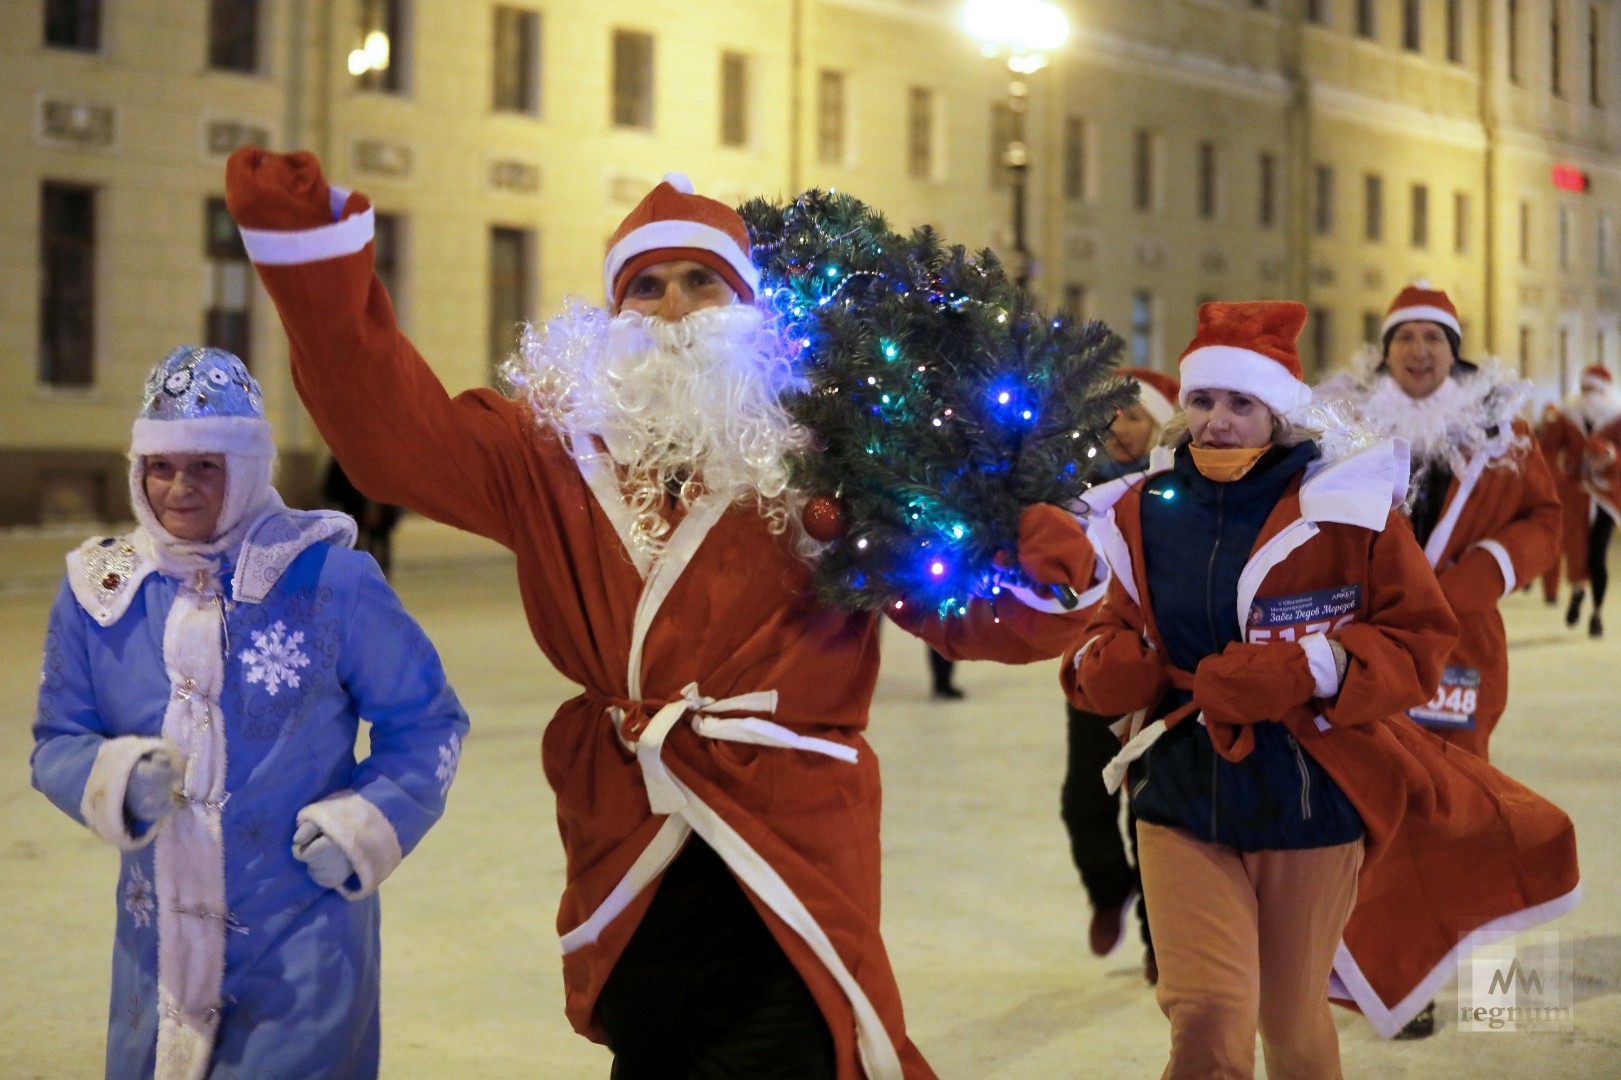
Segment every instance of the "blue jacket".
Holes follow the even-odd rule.
[[[1211,482],[1198,472],[1185,446],[1177,450],[1173,469],[1150,477],[1142,494],[1142,533],[1150,602],[1171,664],[1191,673],[1202,659],[1241,639],[1241,628],[1234,617],[1239,576],[1270,513],[1291,482],[1319,455],[1315,444],[1307,442],[1291,448],[1275,448],[1245,477],[1230,483]],[[1234,763],[1217,755],[1203,726],[1192,722],[1176,726],[1131,767],[1128,777],[1133,810],[1142,821],[1183,828],[1203,840],[1245,851],[1312,848],[1350,842],[1362,834],[1362,820],[1340,789],[1280,723],[1255,724],[1256,746],[1244,760]],[[1172,691],[1153,713],[1165,715],[1190,699],[1186,691]]]

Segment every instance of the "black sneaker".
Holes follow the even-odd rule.
[[[951,685],[935,686],[931,694],[935,699],[950,700],[962,700],[965,696],[963,691],[956,687]]]
[[[1569,627],[1575,627],[1579,621],[1582,604],[1585,596],[1584,589],[1575,589],[1572,594],[1565,616],[1565,624]]]
[[[1429,1037],[1434,1033],[1435,1025],[1435,1008],[1433,1001],[1428,1004],[1393,1037],[1397,1040],[1415,1040]]]
[[[1603,627],[1601,616],[1596,612],[1591,615],[1588,625],[1588,636],[1593,639],[1598,639],[1603,637]]]

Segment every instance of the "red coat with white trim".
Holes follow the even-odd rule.
[[[1567,409],[1553,409],[1537,433],[1539,449],[1550,470],[1561,506],[1563,560],[1565,579],[1573,585],[1582,585],[1588,580],[1587,555],[1590,516],[1592,512],[1592,500],[1583,483],[1583,461],[1587,440],[1580,423]]]
[[[577,1031],[600,1038],[593,1015],[596,996],[651,899],[653,881],[693,831],[718,851],[744,885],[827,1016],[843,1080],[933,1076],[905,1031],[899,995],[880,936],[879,771],[864,735],[878,669],[876,620],[818,604],[809,590],[810,570],[754,509],[695,504],[653,565],[633,562],[613,468],[580,462],[523,407],[484,389],[451,397],[396,325],[386,293],[373,274],[367,202],[360,196],[328,195],[313,157],[236,153],[228,169],[227,198],[290,339],[294,385],[352,480],[375,497],[496,540],[516,553],[520,593],[534,638],[550,662],[585,691],[560,706],[544,733],[542,755],[567,859],[567,884],[558,910],[568,1014]],[[995,609],[977,600],[947,630],[937,620],[908,618],[908,627],[956,656],[1026,662],[1056,656],[1077,638],[1085,616],[1036,610],[1006,596]],[[1072,538],[1048,553],[1041,580],[1087,587],[1093,555],[1069,515],[1047,507]]]
[[[1518,928],[1554,917],[1576,902],[1578,876],[1573,825],[1562,811],[1525,787],[1412,723],[1402,711],[1431,695],[1458,627],[1404,520],[1389,510],[1407,480],[1400,460],[1378,467],[1377,448],[1312,471],[1281,498],[1258,538],[1241,582],[1250,581],[1254,598],[1239,597],[1239,608],[1251,612],[1263,599],[1281,600],[1359,586],[1355,610],[1326,626],[1301,625],[1296,639],[1319,632],[1338,642],[1350,659],[1337,695],[1312,698],[1282,714],[1280,721],[1352,801],[1365,824],[1367,848],[1354,909],[1335,967],[1340,996],[1348,996],[1386,1037],[1399,1030],[1453,973],[1460,936],[1482,928]],[[1107,714],[1154,708],[1172,683],[1147,594],[1140,523],[1140,484],[1103,493],[1091,509],[1104,517],[1089,532],[1114,574],[1081,648],[1066,658],[1067,689],[1077,707]],[[1290,651],[1293,666],[1309,667],[1311,651],[1291,642],[1268,647]],[[1213,723],[1212,742],[1231,746],[1239,729]],[[1247,711],[1246,701],[1211,701],[1225,716]],[[1296,673],[1310,688],[1313,672]]]

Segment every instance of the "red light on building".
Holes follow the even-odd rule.
[[[1552,168],[1551,173],[1553,186],[1559,190],[1577,192],[1585,191],[1588,183],[1587,175],[1580,169],[1574,166],[1555,164]]]

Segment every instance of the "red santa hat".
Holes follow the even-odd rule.
[[[1200,305],[1196,335],[1180,357],[1181,382],[1178,401],[1184,406],[1193,390],[1216,389],[1241,392],[1262,401],[1275,415],[1287,416],[1311,401],[1311,390],[1306,384],[1295,343],[1308,315],[1305,305],[1292,301],[1260,301],[1237,303],[1210,302]]]
[[[1606,367],[1601,364],[1592,364],[1582,370],[1579,384],[1582,391],[1607,391],[1613,386],[1613,377]]]
[[[1445,292],[1431,288],[1427,281],[1421,280],[1402,289],[1391,303],[1381,331],[1381,335],[1388,335],[1393,328],[1402,323],[1412,321],[1430,321],[1449,329],[1455,337],[1461,339],[1461,324],[1455,307]]]
[[[1129,368],[1120,373],[1136,381],[1139,391],[1139,403],[1158,427],[1163,427],[1176,411],[1179,388],[1178,381],[1163,373],[1145,368]]]
[[[610,239],[604,266],[605,294],[615,308],[620,304],[630,280],[639,271],[655,263],[688,259],[712,268],[727,282],[744,302],[751,302],[759,283],[758,272],[750,260],[748,232],[740,215],[724,203],[695,194],[691,181],[680,173],[670,173],[626,216]]]

